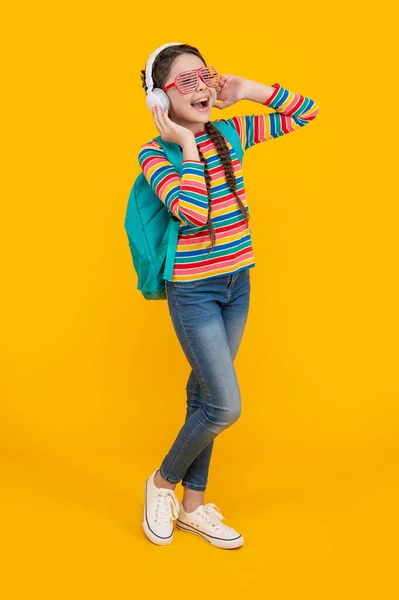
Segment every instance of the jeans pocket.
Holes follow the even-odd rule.
[[[174,281],[176,282],[171,282],[175,287],[175,289],[181,290],[195,288],[193,287],[198,287],[202,282],[202,280],[199,280],[199,281],[187,283],[180,282]]]

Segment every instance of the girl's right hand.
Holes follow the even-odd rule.
[[[173,122],[168,115],[168,110],[162,111],[161,105],[155,105],[152,109],[155,124],[163,140],[168,142],[172,142],[182,146],[184,142],[194,138],[194,134],[188,129]]]

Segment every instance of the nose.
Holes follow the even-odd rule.
[[[198,76],[197,91],[201,91],[202,90],[207,89],[207,86],[203,81],[200,76]]]

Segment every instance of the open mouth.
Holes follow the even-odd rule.
[[[209,100],[208,99],[203,101],[195,103],[196,104],[191,104],[194,110],[201,112],[206,112],[208,108],[209,104]]]

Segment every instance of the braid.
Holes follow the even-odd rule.
[[[245,217],[247,227],[249,227],[249,216],[243,203],[236,192],[237,183],[232,164],[229,149],[223,136],[219,130],[209,121],[205,125],[206,130],[215,146],[222,163],[225,173],[226,180],[231,193],[235,194],[241,212]],[[211,179],[206,161],[199,146],[197,145],[200,161],[204,163],[204,172],[209,201],[208,216],[208,230],[212,241],[208,254],[214,248],[216,239],[213,224],[211,218]]]
[[[207,190],[208,198],[208,219],[207,217],[208,229],[212,243],[210,249],[214,248],[216,238],[215,236],[214,227],[211,218],[211,177],[208,168],[207,163],[199,146],[197,145],[200,161],[204,163],[204,173]]]

